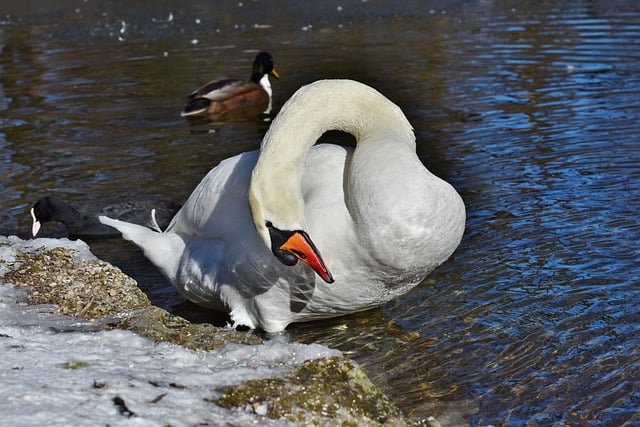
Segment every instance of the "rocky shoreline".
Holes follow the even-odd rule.
[[[33,305],[52,304],[55,314],[86,319],[97,329],[122,329],[132,331],[153,341],[173,344],[197,351],[209,351],[233,344],[252,346],[264,345],[264,341],[254,334],[203,324],[193,324],[184,319],[153,306],[134,280],[112,265],[96,258],[84,242],[61,239],[46,239],[22,240],[16,237],[0,236],[0,245],[3,255],[0,259],[0,282],[24,290],[26,303]],[[210,403],[230,410],[229,421],[233,421],[233,411],[242,410],[273,420],[296,425],[371,425],[411,426],[416,425],[438,425],[434,419],[416,421],[406,418],[396,406],[374,385],[354,362],[341,356],[331,356],[305,361],[279,376],[251,380],[219,389]]]

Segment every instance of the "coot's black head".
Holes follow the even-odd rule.
[[[55,204],[49,196],[47,196],[38,200],[33,206],[31,211],[34,221],[37,221],[41,223],[46,223],[54,220],[55,212]]]

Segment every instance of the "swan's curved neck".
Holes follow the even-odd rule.
[[[464,228],[464,204],[451,186],[428,171],[416,155],[414,134],[409,122],[398,107],[372,88],[353,81],[318,81],[302,88],[285,104],[265,136],[258,161],[253,171],[249,194],[249,201],[256,230],[267,245],[271,247],[268,228],[273,227],[282,230],[306,230],[302,182],[308,153],[321,135],[330,129],[351,133],[356,139],[356,149],[344,165],[343,181],[344,211],[338,207],[337,211],[346,212],[350,223],[345,230],[353,230],[358,243],[372,260],[386,266],[386,274],[393,274],[396,280],[414,282],[448,257],[459,242]],[[323,177],[309,177],[318,180]]]
[[[281,227],[304,227],[303,203],[300,185],[307,154],[322,134],[330,130],[344,131],[353,135],[357,144],[363,144],[370,139],[380,140],[381,135],[385,140],[416,145],[411,125],[398,107],[374,89],[358,82],[347,80],[322,80],[301,88],[287,102],[274,120],[263,140],[259,159],[253,171],[251,186],[252,209],[259,209],[258,205],[265,208],[267,217],[270,213],[282,221]]]
[[[365,140],[368,135],[379,134],[384,131],[388,133],[391,129],[402,133],[404,138],[399,139],[414,142],[411,125],[398,107],[374,89],[360,83],[348,80],[322,80],[306,86],[294,94],[281,110],[263,139],[261,159],[271,162],[271,157],[283,157],[282,150],[286,150],[286,156],[292,162],[298,162],[297,156],[306,154],[322,134],[330,130],[338,130],[352,134],[358,143]]]

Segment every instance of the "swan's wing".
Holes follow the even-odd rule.
[[[166,231],[203,238],[220,238],[224,240],[250,233],[255,233],[251,219],[247,201],[247,194],[252,170],[258,156],[258,151],[243,153],[223,161],[209,172],[200,182],[183,206],[170,223]]]
[[[244,297],[249,297],[261,293],[274,284],[277,278],[292,274],[292,269],[281,264],[264,244],[256,232],[250,212],[247,196],[252,171],[258,156],[258,151],[241,154],[223,161],[205,176],[167,228],[166,233],[176,233],[189,241],[197,255],[207,257],[206,251],[196,247],[206,248],[208,242],[223,242],[222,259],[217,261],[222,267],[216,273],[218,283],[232,283]],[[209,263],[202,260],[198,263],[204,265]]]

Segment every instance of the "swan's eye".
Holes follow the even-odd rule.
[[[298,258],[294,255],[286,251],[282,250],[278,250],[274,252],[274,254],[278,259],[281,262],[285,265],[289,266],[293,266],[297,264],[298,260]]]
[[[281,246],[295,233],[291,231],[283,231],[274,227],[270,221],[266,221],[266,225],[269,231],[271,242],[271,249],[273,254],[284,264],[288,266],[296,265],[298,261],[298,257],[290,252],[282,249]]]

